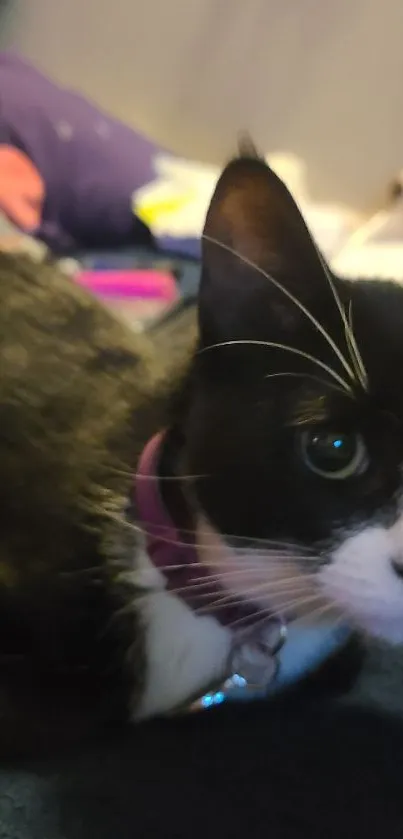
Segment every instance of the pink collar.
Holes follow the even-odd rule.
[[[244,630],[252,629],[252,644],[257,652],[259,667],[257,672],[250,655],[250,638],[246,637],[246,658],[242,658],[244,650],[236,632],[233,637],[239,640],[231,652],[235,658],[230,667],[231,678],[225,681],[216,694],[207,693],[196,703],[197,707],[210,707],[229,698],[234,689],[235,693],[231,698],[237,698],[240,674],[246,691],[242,687],[241,698],[251,698],[291,684],[316,667],[345,643],[350,631],[345,625],[325,625],[290,628],[288,643],[282,648],[287,632],[284,623],[277,618],[271,619],[254,634],[253,616],[246,606],[230,607],[214,611],[213,604],[218,595],[216,581],[211,582],[208,569],[198,564],[198,556],[194,542],[177,528],[166,510],[159,490],[158,469],[163,434],[158,434],[149,441],[141,456],[135,483],[135,504],[139,522],[146,536],[148,553],[155,566],[165,575],[168,590],[175,591],[195,610],[201,607],[211,607],[211,613],[225,625],[229,625],[241,617]],[[272,666],[278,649],[279,673],[273,680],[277,668]],[[252,678],[246,677],[251,668],[252,661]],[[262,631],[264,644],[262,648]]]
[[[176,592],[195,610],[211,605],[219,595],[217,591],[218,585],[216,580],[210,577],[208,570],[199,564],[199,560],[193,537],[189,534],[182,534],[170,517],[161,497],[158,475],[158,470],[163,434],[156,434],[146,445],[140,458],[135,483],[135,504],[138,521],[145,534],[148,554],[153,563],[165,575],[168,590]],[[245,616],[245,610],[237,607],[217,610],[216,617],[224,624],[228,624],[241,616]]]

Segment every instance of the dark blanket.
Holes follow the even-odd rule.
[[[201,839],[207,837],[267,837],[271,839],[318,839],[376,837],[403,837],[403,655],[373,647],[357,672],[358,660],[350,661],[347,671],[345,655],[320,679],[271,704],[224,709],[187,718],[130,729],[78,754],[32,764],[5,768],[0,773],[0,839],[144,839]],[[344,681],[344,691],[337,697],[335,688]],[[347,689],[347,676],[354,681]]]

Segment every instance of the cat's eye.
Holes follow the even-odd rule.
[[[339,480],[344,480],[364,473],[367,469],[369,460],[367,450],[362,436],[356,432],[341,433],[325,429],[311,429],[302,432],[300,439],[302,457],[307,467],[312,471],[325,478]]]

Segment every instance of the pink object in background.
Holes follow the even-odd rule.
[[[178,297],[178,289],[173,275],[167,272],[152,270],[137,270],[119,270],[85,271],[77,275],[77,281],[99,296],[104,297],[115,297],[149,299],[160,299],[172,301]]]
[[[85,287],[132,325],[152,319],[160,314],[177,300],[179,296],[179,291],[174,277],[171,273],[162,271],[142,269],[130,270],[100,270],[83,271],[76,276],[76,281]]]

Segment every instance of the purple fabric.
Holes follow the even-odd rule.
[[[46,200],[41,228],[36,233],[50,245],[58,249],[76,247],[111,247],[135,243],[135,227],[131,206],[132,192],[153,179],[153,158],[160,148],[122,123],[106,115],[80,95],[58,86],[17,56],[7,53],[0,53],[0,142],[16,146],[25,152],[37,167],[46,184]]]

